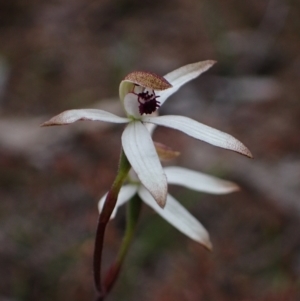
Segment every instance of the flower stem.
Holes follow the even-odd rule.
[[[139,196],[135,195],[129,202],[127,206],[127,210],[126,229],[122,244],[120,250],[118,254],[115,262],[110,268],[108,272],[104,281],[105,292],[108,293],[112,288],[114,284],[118,277],[121,268],[129,248],[136,228],[141,208],[142,202]]]
[[[107,195],[103,208],[99,216],[98,221],[95,241],[94,254],[93,268],[94,274],[94,281],[95,285],[98,295],[97,300],[102,300],[106,293],[105,291],[105,287],[102,286],[101,275],[102,252],[103,248],[103,244],[106,227],[110,219],[112,213],[117,201],[119,192],[126,178],[131,166],[123,150],[122,151],[120,156],[118,172],[113,184],[110,190]]]

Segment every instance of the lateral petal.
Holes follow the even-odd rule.
[[[163,170],[149,132],[143,124],[139,121],[135,121],[128,124],[122,135],[122,143],[124,151],[132,167],[143,185],[147,188],[158,204],[162,207],[164,207],[167,194],[167,180]]]
[[[41,126],[67,125],[68,124],[73,123],[77,121],[81,121],[85,120],[90,121],[102,121],[116,123],[125,123],[129,122],[129,119],[127,118],[120,117],[111,113],[102,110],[94,109],[80,109],[76,110],[68,110],[61,113],[53,117],[49,120],[42,124]]]
[[[203,192],[214,194],[224,194],[239,190],[239,186],[232,182],[223,180],[206,174],[191,170],[180,167],[171,166],[169,167],[165,167],[164,170],[167,177],[168,184],[180,185],[193,190]]]
[[[128,185],[123,185],[119,193],[116,205],[111,215],[110,219],[111,219],[115,218],[118,208],[128,201],[136,194],[138,187],[139,186],[130,184]],[[107,193],[99,200],[98,204],[98,208],[99,212],[101,212],[104,205],[105,200],[107,195]]]
[[[174,93],[182,86],[191,80],[197,77],[201,74],[206,71],[216,63],[216,61],[210,60],[205,60],[207,61],[203,61],[186,65],[167,74],[163,77],[172,85],[172,87],[166,90],[161,91],[157,91],[157,95],[161,96],[160,97],[159,100],[161,104],[162,105],[166,100],[169,97]]]
[[[234,151],[242,154],[248,157],[252,158],[252,155],[248,148],[242,144],[239,140],[228,134],[198,122],[194,120],[187,117],[182,116],[166,115],[167,116],[149,117],[143,117],[143,122],[147,122],[175,129],[180,131],[192,137],[206,142],[216,146]]]
[[[203,245],[210,250],[212,249],[212,245],[210,241],[209,235],[207,231],[199,221],[193,216],[174,198],[168,194],[167,197],[167,201],[165,206],[163,209],[158,206],[153,198],[149,193],[144,187],[140,187],[138,193],[142,200],[149,206],[154,210],[163,218],[180,231],[187,236]]]
[[[124,108],[128,116],[130,116],[137,119],[141,118],[141,113],[140,115],[139,108],[138,97],[136,94],[132,93],[129,93],[125,95],[124,100]]]

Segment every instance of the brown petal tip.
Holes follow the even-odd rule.
[[[41,124],[40,123],[40,127],[44,127],[56,125],[51,122],[50,121],[50,120],[45,122]]]
[[[42,127],[57,126],[66,125],[70,123],[71,122],[67,122],[61,119],[60,116],[61,118],[60,114],[56,116],[45,122],[41,124],[40,123],[40,127]]]
[[[204,244],[202,245],[206,248],[205,249],[211,252],[213,251],[213,246],[211,242],[212,241],[208,241],[204,246]]]
[[[255,159],[254,158],[252,154],[248,148],[246,148],[243,153],[244,155],[251,159]]]

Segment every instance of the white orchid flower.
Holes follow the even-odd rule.
[[[147,195],[146,190],[148,190],[159,206],[164,207],[167,199],[167,179],[158,157],[150,134],[146,127],[149,124],[164,126],[184,132],[188,135],[216,146],[235,151],[252,158],[250,151],[239,141],[230,135],[183,116],[152,116],[163,103],[184,84],[200,75],[214,65],[215,61],[209,60],[187,65],[169,73],[162,78],[152,73],[139,71],[131,73],[121,82],[119,90],[120,98],[125,110],[127,117],[120,117],[102,110],[92,109],[88,109],[70,110],[63,112],[47,121],[41,126],[63,125],[69,124],[80,120],[101,121],[116,123],[128,123],[122,135],[122,146],[127,158],[142,184],[146,189],[142,194]]]
[[[130,175],[129,184],[123,186],[120,191],[114,211],[112,212],[111,219],[114,218],[119,207],[131,199],[134,195],[138,194],[141,199],[172,225],[187,236],[203,245],[207,248],[211,250],[212,248],[208,232],[198,220],[193,216],[173,197],[169,194],[167,194],[167,201],[165,207],[161,208],[143,184],[141,184],[135,174],[131,172]],[[226,194],[240,189],[235,183],[219,179],[202,173],[179,167],[175,167],[166,167],[163,169],[169,184],[180,185],[193,190],[213,194]],[[99,211],[101,212],[107,193],[100,200],[98,204]]]

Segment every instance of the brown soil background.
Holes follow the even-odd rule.
[[[218,64],[209,71],[184,87],[162,107],[161,114],[182,114],[231,134],[247,145],[256,159],[250,160],[225,150],[218,149],[174,131],[162,128],[155,133],[155,139],[181,151],[181,157],[172,163],[238,182],[242,192],[224,196],[200,194],[176,187],[170,187],[171,193],[187,207],[209,230],[215,250],[211,253],[185,237],[148,209],[144,208],[136,236],[120,278],[108,300],[119,300],[260,301],[300,301],[300,104],[299,100],[300,84],[300,5],[299,1],[267,0],[162,0],[158,1],[118,0],[87,1],[79,0],[9,0],[1,0],[0,7],[0,301],[71,300],[93,300],[92,263],[93,243],[97,218],[97,202],[111,185],[117,166],[122,126],[81,123],[66,127],[38,128],[41,122],[65,109],[88,107],[100,107],[115,112],[121,110],[117,99],[119,82],[129,71],[148,70],[162,75],[185,64],[208,59],[218,60]],[[124,229],[124,209],[109,227],[104,255],[106,267],[112,261],[118,249]]]

